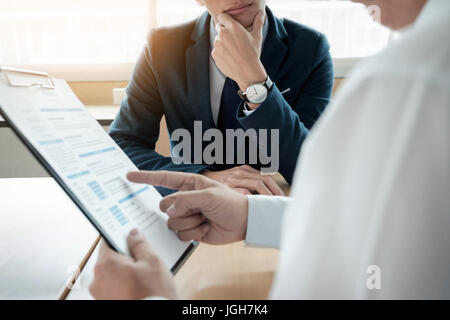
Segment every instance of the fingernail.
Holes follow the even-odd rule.
[[[139,234],[139,230],[135,228],[130,231],[130,236],[138,236]]]
[[[167,210],[167,212],[166,210],[167,215],[172,216],[174,216],[176,212],[176,209],[173,203]]]

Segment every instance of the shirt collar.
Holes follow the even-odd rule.
[[[212,48],[214,47],[214,43],[217,33],[214,23],[213,19],[211,16],[210,23],[210,47]],[[263,43],[264,43],[267,37],[269,28],[269,20],[266,13],[266,16],[263,28]]]

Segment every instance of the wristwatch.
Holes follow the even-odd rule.
[[[268,93],[272,88],[273,87],[273,83],[269,76],[263,83],[257,83],[250,85],[244,93],[242,90],[237,91],[239,95],[245,102],[255,104],[260,104],[262,103],[267,99]]]

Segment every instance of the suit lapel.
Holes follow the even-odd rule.
[[[210,43],[209,42],[209,15],[206,11],[196,22],[191,38],[194,43],[186,49],[186,70],[187,92],[189,103],[194,115],[195,120],[201,120],[204,130],[215,127],[212,115],[210,100],[209,64]]]
[[[276,81],[276,77],[279,72],[288,52],[288,47],[284,44],[283,39],[287,38],[287,33],[282,23],[279,19],[275,18],[273,14],[268,7],[266,10],[269,21],[269,30],[263,48],[261,57],[261,61],[265,68],[268,74],[272,80]]]

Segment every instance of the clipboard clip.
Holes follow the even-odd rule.
[[[22,69],[6,67],[0,67],[0,71],[4,73],[7,80],[10,86],[17,87],[32,87],[37,86],[41,88],[48,89],[55,89],[56,87],[53,79],[45,72],[41,72]]]

